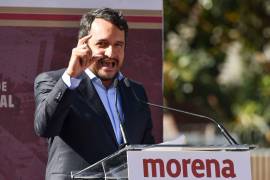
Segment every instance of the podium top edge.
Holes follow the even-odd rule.
[[[187,145],[169,144],[157,144],[153,145],[129,145],[122,149],[123,151],[128,150],[128,151],[145,150],[160,150],[166,148],[167,150],[171,150],[190,151],[248,151],[252,150],[256,148],[256,145],[249,145],[245,144],[241,145],[202,145],[198,146],[192,145]]]

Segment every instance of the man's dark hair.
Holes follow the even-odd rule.
[[[96,17],[97,18],[101,18],[110,22],[116,26],[121,30],[124,30],[125,36],[125,41],[127,41],[128,27],[127,21],[124,19],[123,14],[119,11],[109,8],[103,8],[99,9],[93,10],[83,15],[80,22],[79,34],[78,35],[79,39],[87,35],[88,35],[89,32],[92,24]]]

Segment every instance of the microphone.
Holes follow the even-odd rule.
[[[147,105],[162,109],[163,111],[164,109],[167,110],[172,111],[184,114],[195,117],[205,119],[209,121],[210,121],[216,125],[223,135],[231,145],[238,145],[238,144],[234,138],[230,135],[223,125],[218,122],[215,120],[209,117],[202,115],[178,109],[177,109],[170,107],[160,105],[144,101],[139,98],[138,97],[136,94],[129,81],[128,78],[125,78],[124,81],[125,86],[131,89],[133,95],[137,101],[143,104],[147,104]]]
[[[120,115],[119,110],[117,105],[118,99],[118,82],[119,82],[117,78],[114,80],[114,84],[113,84],[116,90],[115,95],[115,110],[116,108],[118,118],[120,122],[120,129],[123,139],[124,144],[122,145],[120,146],[122,147],[126,147],[124,146],[128,145],[128,141],[125,128],[123,124],[123,121]]]

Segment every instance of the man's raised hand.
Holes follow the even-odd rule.
[[[92,52],[87,43],[88,43],[88,41],[91,37],[91,35],[87,35],[78,40],[78,42],[77,47],[73,48],[68,67],[66,71],[71,77],[77,77],[90,65],[92,56]]]

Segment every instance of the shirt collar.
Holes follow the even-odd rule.
[[[86,70],[85,68],[85,72],[91,80],[92,81],[98,82],[99,81],[101,83],[100,77],[99,79],[88,67]],[[120,81],[121,80],[124,78],[123,74],[119,71],[116,78]]]

